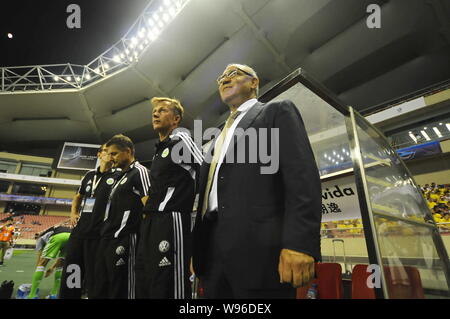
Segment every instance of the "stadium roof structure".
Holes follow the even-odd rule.
[[[142,157],[151,158],[155,136],[151,126],[150,99],[155,96],[166,96],[179,98],[185,107],[184,126],[192,130],[194,119],[203,119],[203,128],[217,125],[226,115],[227,107],[221,103],[215,80],[229,63],[241,63],[253,66],[260,76],[262,92],[300,66],[336,94],[341,100],[361,111],[413,92],[440,83],[446,83],[450,78],[450,37],[448,23],[450,19],[450,5],[447,1],[397,0],[393,1],[379,0],[225,0],[221,1],[199,0],[152,0],[124,36],[113,46],[85,65],[71,64],[7,67],[0,67],[0,146],[4,150],[52,156],[63,142],[101,143],[116,133],[126,134],[134,140]],[[370,29],[367,24],[368,7],[376,3],[381,9],[381,29]]]

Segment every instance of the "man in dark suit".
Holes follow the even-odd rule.
[[[244,65],[234,64],[228,66],[218,80],[219,90],[222,101],[229,106],[231,113],[220,134],[212,143],[200,173],[199,201],[194,232],[193,270],[201,280],[206,298],[295,298],[295,287],[304,286],[314,279],[314,261],[320,261],[321,184],[313,153],[299,112],[291,101],[272,102],[265,105],[257,101],[259,80],[254,70]],[[267,169],[267,161],[262,159],[261,151],[264,147],[271,151],[272,161],[279,161],[275,170]],[[259,155],[255,161],[255,144],[259,146]]]

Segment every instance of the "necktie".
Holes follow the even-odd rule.
[[[241,112],[237,111],[231,113],[227,120],[223,129],[219,136],[215,145],[214,152],[209,171],[208,177],[202,209],[202,218],[203,218],[207,210],[208,205],[209,201],[209,196],[217,165],[220,156],[222,152],[223,143],[224,143],[227,133],[229,129],[232,125]]]

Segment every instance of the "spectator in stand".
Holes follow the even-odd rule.
[[[354,219],[352,223],[352,225],[353,229],[350,232],[354,234],[362,234],[362,230],[363,226],[361,220],[359,219]]]
[[[443,217],[441,218],[439,222],[441,223],[440,227],[444,229],[450,229],[450,214],[447,208],[446,212],[443,213]]]
[[[440,208],[438,207],[434,207],[433,210],[433,217],[436,223],[439,223],[442,217],[442,215],[440,213]]]
[[[437,204],[437,200],[435,199],[431,199],[431,197],[428,201],[428,206],[432,211]]]
[[[4,255],[7,249],[11,247],[13,243],[13,236],[15,228],[14,229],[13,223],[13,219],[9,218],[6,223],[6,225],[0,226],[0,266],[3,265],[4,261]]]
[[[440,196],[440,198],[438,202],[436,203],[441,204],[443,204],[447,206],[448,205],[448,201],[445,196]]]
[[[440,200],[440,193],[438,189],[434,189],[436,190],[432,190],[430,194],[430,199],[435,199],[436,201]]]
[[[450,193],[448,189],[446,189],[443,194],[442,197],[446,202],[447,200],[447,204],[450,200]]]

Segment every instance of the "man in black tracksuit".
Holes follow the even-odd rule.
[[[144,209],[144,217],[141,227],[138,249],[137,269],[138,287],[138,298],[175,299],[181,299],[190,298],[191,290],[189,278],[189,261],[191,254],[191,215],[196,192],[195,178],[203,158],[202,153],[187,133],[176,130],[182,118],[183,108],[178,100],[165,98],[153,98],[151,102],[153,106],[153,127],[159,134],[159,141],[156,145],[155,153],[150,170],[150,177],[151,187],[148,200]]]
[[[99,246],[99,252],[95,269],[96,279],[95,286],[96,298],[125,299],[134,299],[136,282],[135,273],[137,235],[142,218],[142,208],[148,197],[148,191],[150,187],[150,181],[147,169],[134,159],[134,146],[131,140],[123,135],[116,135],[106,143],[109,157],[113,163],[113,167],[122,168],[122,174],[114,184],[109,196],[104,218],[104,223],[101,230],[101,240]]]
[[[104,214],[110,190],[117,179],[120,170],[111,169],[111,163],[107,158],[107,153],[106,146],[102,145],[97,155],[100,160],[100,165],[96,170],[92,170],[87,173],[82,180],[81,185],[77,193],[73,199],[71,214],[71,223],[76,226],[73,230],[67,246],[67,253],[65,261],[59,299],[80,299],[82,294],[82,286],[75,284],[76,280],[67,282],[68,277],[74,272],[73,266],[67,267],[71,265],[75,265],[79,267],[81,277],[79,281],[83,284],[89,298],[93,298],[94,274],[94,267],[96,260],[98,246],[100,235],[100,229],[103,222]]]

